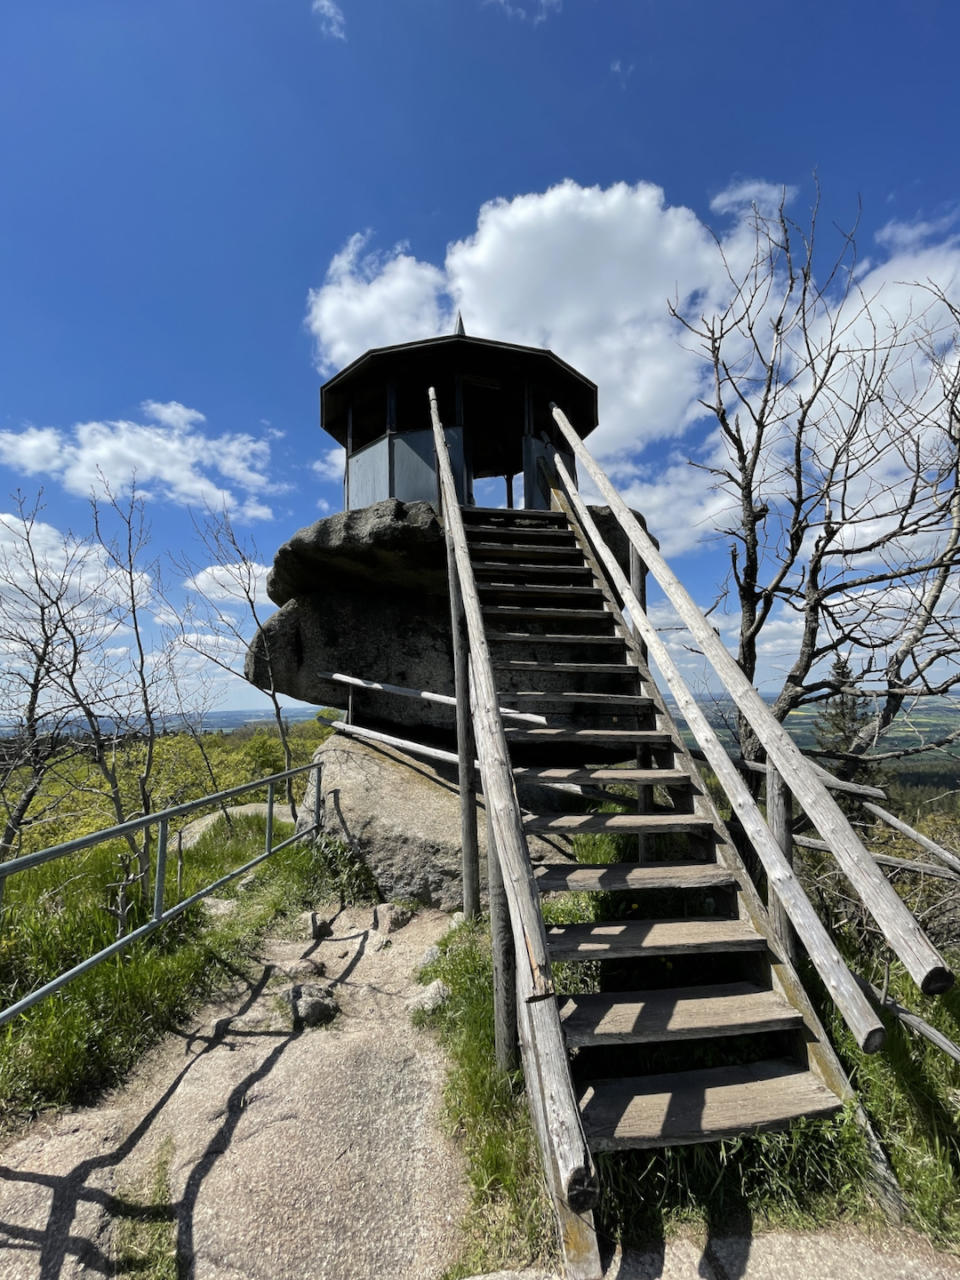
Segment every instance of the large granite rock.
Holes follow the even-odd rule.
[[[278,550],[267,584],[268,595],[281,609],[268,619],[247,653],[244,676],[259,688],[274,687],[287,695],[321,706],[346,707],[348,692],[344,685],[323,679],[318,672],[340,672],[361,678],[443,693],[454,692],[444,534],[433,508],[428,503],[387,500],[362,509],[337,514],[299,531]],[[353,694],[355,718],[366,724],[394,730],[425,730],[448,735],[454,725],[453,713],[436,704],[357,691]]]
[[[456,781],[427,761],[337,734],[326,741],[313,756],[321,765],[321,819],[323,832],[344,841],[372,873],[383,900],[412,899],[450,912],[462,906],[461,868],[460,801]],[[537,811],[557,810],[562,800],[568,808],[570,796],[542,786],[523,789],[520,804]],[[532,858],[559,861],[568,855],[568,842],[533,838],[529,843]],[[486,883],[486,820],[481,800],[477,802],[481,884]],[[302,830],[313,822],[315,774],[311,773],[298,824]]]
[[[244,676],[259,688],[272,688],[300,700],[322,706],[346,707],[348,688],[319,674],[332,672],[439,693],[453,694],[453,673],[444,531],[432,506],[425,502],[406,503],[391,499],[361,509],[339,513],[299,531],[278,550],[267,584],[268,595],[280,608],[264,625],[248,650]],[[355,690],[352,695],[355,721],[417,739],[450,740],[454,726],[453,711],[431,702]],[[592,508],[597,522],[626,570],[628,566],[628,542],[608,508]],[[502,655],[544,662],[555,651],[548,646],[539,651],[523,646]],[[522,686],[529,676],[500,671],[504,690]]]

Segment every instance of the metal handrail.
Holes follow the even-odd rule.
[[[766,754],[828,844],[838,864],[881,929],[883,935],[924,994],[936,994],[949,989],[955,979],[944,960],[873,861],[811,765],[767,707],[650,538],[556,405],[551,405],[553,416],[563,435],[609,505],[627,537],[696,641],[739,710],[746,716]]]
[[[320,831],[320,763],[312,763],[275,774],[148,815],[0,864],[0,890],[8,877],[111,839],[155,824],[159,825],[152,919],[43,985],[0,1012],[0,1027],[49,995],[53,994],[71,981],[155,931],[213,892],[248,872],[274,854],[296,841]],[[166,882],[167,849],[170,819],[259,788],[267,785],[267,815],[264,852],[206,886],[167,910],[163,910]],[[273,845],[273,816],[276,784],[310,770],[316,773],[313,825]]]

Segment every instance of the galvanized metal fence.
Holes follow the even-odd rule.
[[[120,824],[0,864],[0,930],[2,926],[3,892],[8,878],[54,860],[66,857],[118,837],[124,837],[153,826],[157,826],[156,855],[152,917],[147,923],[124,934],[111,944],[30,993],[0,1012],[0,1027],[92,968],[154,932],[215,891],[248,872],[285,847],[320,831],[320,763],[313,763],[269,776]],[[267,786],[265,851],[165,910],[169,830],[171,820],[213,805],[222,805],[228,800]],[[316,773],[312,825],[273,845],[274,810],[276,787],[292,777],[312,770]]]

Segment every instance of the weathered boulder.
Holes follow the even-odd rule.
[[[390,500],[335,515],[301,530],[278,550],[268,581],[268,595],[282,608],[267,621],[248,651],[244,674],[256,687],[271,687],[308,703],[344,707],[349,693],[344,685],[321,678],[317,672],[328,671],[442,693],[454,691],[444,535],[434,510],[428,503]],[[455,723],[452,712],[438,705],[395,696],[353,692],[355,716],[365,724],[394,729],[423,729],[448,734]]]
[[[460,803],[457,783],[427,762],[388,748],[381,748],[339,735],[328,739],[313,756],[321,765],[321,820],[323,832],[344,841],[371,872],[383,899],[410,899],[450,911],[462,906],[461,868]],[[540,811],[558,808],[560,794],[542,786],[523,790],[520,803]],[[566,856],[567,843],[530,839],[531,857],[559,860]],[[486,880],[486,820],[481,801],[477,802],[481,884]],[[302,829],[311,825],[314,808],[313,786],[316,774],[312,773],[298,823]]]

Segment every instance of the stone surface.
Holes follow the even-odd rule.
[[[458,1157],[439,1127],[444,1059],[431,1034],[411,1026],[406,1001],[418,989],[412,977],[418,955],[447,929],[446,916],[420,912],[381,954],[371,952],[370,911],[332,910],[332,933],[321,942],[269,942],[260,969],[147,1057],[129,1086],[100,1108],[63,1116],[52,1124],[39,1123],[0,1152],[0,1275],[5,1280],[69,1280],[113,1274],[109,1241],[114,1219],[131,1214],[129,1189],[148,1176],[162,1152],[169,1156],[170,1208],[175,1225],[180,1274],[199,1280],[436,1280],[454,1264],[460,1247],[459,1226],[470,1196]],[[343,1011],[322,1033],[291,1033],[269,978],[313,957],[327,966]]]
[[[462,905],[460,803],[457,784],[425,761],[337,734],[322,745],[313,758],[322,763],[321,804],[323,832],[346,842],[373,874],[382,898],[407,899],[452,911]],[[555,809],[560,794],[541,787],[523,793],[530,809]],[[564,857],[564,844],[530,839],[532,857]],[[485,883],[486,857],[486,821],[481,804],[478,825],[481,883]],[[312,772],[301,811],[304,828],[313,812],[314,776]]]
[[[408,1002],[408,1007],[413,1011],[432,1012],[441,1007],[450,997],[450,989],[441,979],[437,979],[412,996]]]
[[[337,514],[299,531],[278,550],[268,581],[268,594],[282,608],[269,618],[247,654],[245,677],[259,687],[268,687],[272,678],[280,692],[320,706],[345,707],[348,693],[344,685],[319,678],[317,671],[340,672],[365,679],[444,693],[453,693],[445,546],[442,528],[429,503],[388,500],[363,509]],[[452,712],[438,705],[400,697],[353,692],[355,715],[362,723],[395,729],[429,728],[449,734],[454,724]]]
[[[321,985],[314,983],[296,983],[282,993],[292,1010],[294,1028],[320,1026],[332,1021],[341,1010],[334,994],[334,984]]]
[[[374,926],[377,931],[384,934],[389,934],[402,928],[409,923],[414,914],[413,909],[408,906],[391,902],[385,902],[377,905],[374,909]]]

